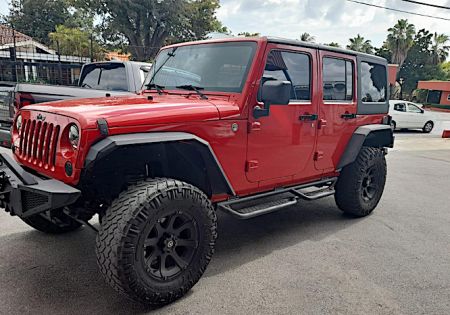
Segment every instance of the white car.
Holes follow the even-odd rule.
[[[421,129],[425,133],[430,133],[435,125],[434,121],[434,117],[433,113],[424,110],[421,105],[410,102],[399,100],[391,100],[389,113],[392,117],[392,121],[391,125],[393,130],[406,129]]]

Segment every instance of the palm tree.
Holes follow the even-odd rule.
[[[350,44],[346,46],[346,48],[351,50],[365,53],[372,54],[374,49],[372,45],[370,40],[367,40],[359,34],[357,34],[357,37],[351,38],[349,40]]]
[[[301,34],[300,39],[301,41],[308,42],[313,42],[315,41],[315,37],[306,32],[305,32]]]
[[[393,27],[388,29],[389,34],[388,35],[386,43],[388,48],[391,51],[392,57],[391,63],[398,64],[400,68],[403,64],[407,56],[409,50],[412,46],[414,42],[415,26],[409,23],[407,19],[400,19]]]
[[[433,64],[437,65],[445,61],[449,55],[450,45],[446,45],[446,43],[450,41],[450,37],[448,35],[444,34],[439,34],[435,32],[433,37],[432,54],[432,60]]]

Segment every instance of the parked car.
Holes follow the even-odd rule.
[[[27,105],[73,98],[82,98],[105,97],[107,94],[111,96],[124,95],[132,95],[138,93],[142,88],[143,83],[147,74],[150,70],[151,64],[147,63],[126,61],[109,61],[107,62],[97,62],[85,64],[82,68],[78,82],[78,87],[70,86],[64,86],[20,83],[9,89],[12,94],[7,97],[10,103],[0,103],[0,145],[9,147],[11,135],[9,131],[15,110]],[[0,89],[0,100],[2,97],[2,92]]]
[[[212,257],[218,232],[216,211],[223,211],[241,219],[248,219],[296,205],[301,200],[307,202],[334,195],[337,207],[352,216],[363,217],[372,213],[382,197],[387,173],[385,155],[394,142],[389,116],[387,62],[381,57],[311,43],[275,38],[260,37],[224,39],[173,45],[161,49],[145,85],[149,88],[140,95],[71,100],[25,106],[17,113],[13,126],[13,158],[0,153],[0,205],[35,229],[48,233],[61,233],[73,231],[85,225],[95,230],[88,222],[97,213],[101,221],[95,245],[99,267],[109,284],[136,301],[151,305],[163,305],[180,298],[199,281]]]
[[[399,100],[392,100],[388,103],[390,104],[390,108],[389,112],[392,117],[391,126],[393,130],[406,129],[421,129],[425,133],[429,133],[433,130],[435,123],[434,115],[430,112],[423,109],[421,105],[415,103]]]

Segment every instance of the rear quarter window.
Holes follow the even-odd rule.
[[[361,65],[361,101],[367,103],[374,103],[385,102],[387,98],[387,79],[386,68],[382,65],[366,62],[362,62]]]
[[[388,101],[389,90],[387,72],[387,62],[380,58],[373,56],[359,55],[361,56],[357,56],[358,64],[358,107],[357,114],[386,114],[389,110],[389,99]]]

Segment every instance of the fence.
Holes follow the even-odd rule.
[[[75,85],[79,77],[83,64],[91,61],[90,57],[71,55],[62,55],[58,52],[34,40],[30,37],[15,30],[5,25],[0,25],[0,81],[5,82],[24,83],[22,82],[67,85]]]

